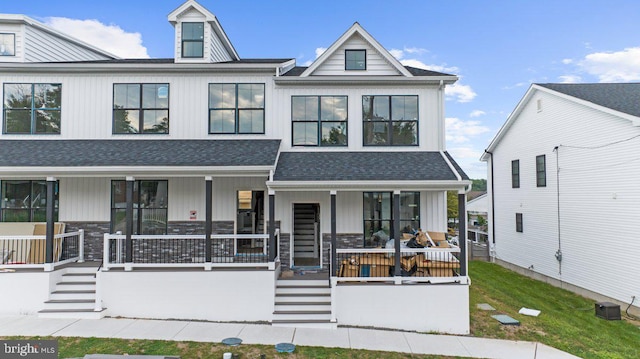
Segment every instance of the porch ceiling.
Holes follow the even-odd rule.
[[[0,175],[13,175],[17,173],[73,173],[79,175],[83,174],[124,172],[137,173],[160,173],[170,170],[178,176],[183,171],[187,173],[208,173],[213,176],[217,172],[228,174],[238,172],[267,172],[274,168],[280,145],[280,140],[148,140],[137,139],[133,140],[0,140]]]

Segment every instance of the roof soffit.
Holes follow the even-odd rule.
[[[387,50],[364,29],[360,24],[356,22],[320,56],[299,76],[302,77],[306,77],[310,76],[324,63],[329,59],[352,38],[357,35],[358,35],[373,48],[400,74],[406,77],[413,77],[413,75]]]

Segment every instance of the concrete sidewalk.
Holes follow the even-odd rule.
[[[27,336],[86,337],[211,342],[220,343],[224,338],[233,337],[241,338],[244,344],[259,344],[272,345],[282,342],[287,342],[302,346],[336,347],[409,353],[484,358],[557,359],[574,358],[578,357],[539,343],[479,338],[462,336],[422,334],[417,333],[354,328],[322,329],[293,328],[273,327],[267,324],[220,323],[183,321],[104,318],[97,320],[59,319],[43,319],[32,316],[14,316],[12,317],[0,317],[0,336]]]

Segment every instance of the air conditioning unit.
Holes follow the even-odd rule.
[[[595,316],[608,320],[621,320],[620,306],[614,303],[608,302],[599,302],[595,304]]]

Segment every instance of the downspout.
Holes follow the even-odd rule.
[[[562,262],[561,239],[561,230],[560,203],[559,170],[560,172],[559,163],[559,146],[555,146],[553,150],[556,154],[556,180],[557,202],[557,223],[558,245],[558,249],[555,254],[555,256],[558,262],[559,268],[559,275],[562,276]]]
[[[491,187],[491,193],[492,215],[492,219],[491,223],[492,227],[492,242],[495,246],[495,205],[494,182],[494,168],[493,164],[494,160],[493,157],[493,153],[488,151],[487,152],[486,148],[484,152],[491,156],[491,161],[490,167]]]

